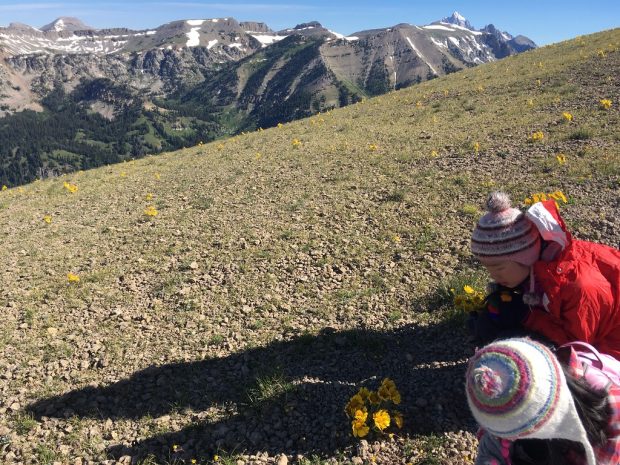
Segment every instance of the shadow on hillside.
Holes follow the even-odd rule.
[[[37,417],[86,417],[104,419],[139,419],[149,425],[153,436],[110,447],[107,451],[114,457],[128,455],[141,457],[151,454],[161,459],[168,458],[173,444],[180,445],[187,457],[209,457],[220,449],[249,453],[328,454],[351,443],[350,424],[342,410],[348,399],[362,384],[374,390],[384,376],[394,379],[402,394],[403,401],[400,408],[406,418],[405,433],[426,433],[470,429],[474,426],[468,412],[463,390],[465,360],[474,350],[465,342],[462,330],[448,324],[429,326],[406,326],[393,331],[354,330],[339,332],[327,329],[316,336],[304,336],[247,350],[224,357],[152,367],[135,373],[130,377],[105,387],[89,387],[39,401],[29,406],[28,410]],[[192,425],[177,432],[166,416],[185,411],[193,417]],[[266,381],[261,392],[257,380]]]

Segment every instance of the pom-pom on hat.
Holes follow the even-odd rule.
[[[493,436],[510,440],[525,439],[565,439],[582,443],[589,465],[596,465],[595,456],[567,385],[563,370],[554,354],[544,345],[527,338],[513,338],[492,343],[479,350],[470,360],[466,375],[466,391],[469,407],[478,424]]]
[[[508,195],[502,192],[494,192],[489,195],[487,202],[488,212],[480,218],[472,236],[471,243],[472,252],[482,261],[489,264],[510,260],[528,266],[532,265],[539,259],[541,242],[540,234],[534,224],[518,209],[512,208]]]

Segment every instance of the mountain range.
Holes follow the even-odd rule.
[[[0,180],[11,185],[38,177],[161,151],[292,120],[380,94],[537,47],[525,36],[514,36],[491,25],[477,30],[458,12],[424,27],[403,23],[388,28],[360,31],[347,36],[327,29],[316,21],[277,31],[260,22],[239,22],[231,18],[174,21],[152,29],[136,31],[125,28],[93,29],[76,18],[62,17],[40,28],[14,23],[0,30],[0,122]],[[58,135],[42,147],[25,139],[32,128],[41,128],[41,114],[53,114]],[[15,176],[16,166],[26,163],[29,169],[20,168]],[[105,138],[98,128],[106,126]],[[93,160],[92,148],[100,153]]]

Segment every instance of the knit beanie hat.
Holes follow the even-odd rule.
[[[509,440],[526,439],[565,439],[581,443],[584,448],[588,465],[596,465],[594,453],[576,409],[572,396],[567,386],[563,370],[554,354],[546,346],[527,338],[513,338],[492,343],[479,350],[470,360],[466,375],[466,392],[469,406],[478,424],[492,435]]]
[[[488,212],[482,216],[474,230],[471,241],[471,246],[473,254],[486,264],[497,263],[510,260],[526,266],[531,266],[539,259],[541,243],[540,234],[534,224],[518,209],[512,208],[508,195],[502,192],[494,192],[489,195],[487,202]]]

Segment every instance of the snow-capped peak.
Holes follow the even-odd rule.
[[[93,28],[85,24],[80,20],[76,18],[72,17],[61,17],[48,24],[42,27],[40,30],[45,32],[49,31],[62,32],[66,31],[70,32],[74,32],[80,30],[92,30]]]
[[[446,17],[441,20],[441,22],[446,23],[452,24],[463,27],[470,30],[475,30],[474,28],[465,17],[460,14],[459,12],[455,11],[450,17]]]

